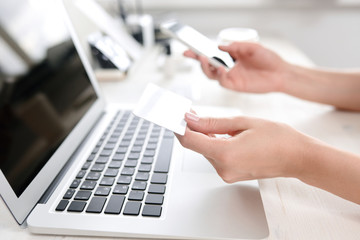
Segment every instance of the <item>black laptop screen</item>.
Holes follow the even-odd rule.
[[[2,69],[0,64],[0,168],[18,197],[19,197],[56,150],[65,138],[95,101],[97,97],[74,46],[71,40],[66,40],[47,48],[43,58],[30,65],[24,73],[10,74]]]

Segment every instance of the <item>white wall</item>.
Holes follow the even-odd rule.
[[[356,9],[337,10],[305,9],[300,10],[294,9],[245,9],[247,10],[195,11],[177,11],[177,14],[180,19],[209,35],[216,35],[222,28],[235,26],[244,27],[252,27],[258,30],[261,37],[277,37],[287,39],[292,42],[305,52],[315,63],[322,66],[335,67],[360,67],[360,11]]]
[[[293,43],[306,53],[317,65],[321,66],[339,68],[360,68],[360,6],[358,0],[317,0],[312,1],[308,0],[300,1],[270,0],[238,1],[210,1],[202,6],[198,3],[202,1],[191,0],[195,3],[192,6],[191,1],[186,1],[186,6],[183,1],[143,0],[145,12],[155,14],[171,12],[184,22],[193,26],[207,35],[215,36],[222,28],[238,26],[239,27],[251,27],[257,29],[261,37],[277,37],[288,40]],[[226,5],[220,6],[219,2],[224,2]],[[341,3],[349,3],[344,5]]]

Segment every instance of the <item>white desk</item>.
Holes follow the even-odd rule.
[[[194,104],[236,108],[241,110],[241,114],[285,122],[302,131],[335,146],[355,153],[360,154],[360,113],[354,113],[335,111],[332,107],[303,101],[283,94],[274,93],[268,94],[248,94],[231,92],[220,87],[216,82],[207,80],[202,73],[198,64],[193,61],[190,66],[191,70],[178,70],[172,78],[166,77],[156,66],[157,54],[151,52],[131,72],[128,79],[117,82],[100,83],[105,95],[110,102],[136,103],[146,84],[150,81],[162,86],[172,89],[180,89],[182,93],[191,90],[195,95]],[[260,180],[260,187],[270,231],[269,239],[360,239],[360,206],[347,201],[319,189],[307,185],[295,179],[276,178],[272,179]],[[48,236],[32,235],[25,229],[21,229],[17,224],[2,201],[0,201],[0,233],[1,239],[58,239],[60,236]],[[289,61],[303,65],[312,66],[311,61],[292,45],[286,42],[268,40],[263,43],[278,52],[282,56]],[[64,239],[85,239],[80,237],[64,237]]]

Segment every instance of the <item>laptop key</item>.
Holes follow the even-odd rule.
[[[160,135],[160,131],[156,131],[151,133],[150,138],[158,138]]]
[[[159,194],[148,194],[145,201],[146,204],[150,204],[161,205],[163,204],[164,196]]]
[[[116,153],[112,158],[112,160],[118,161],[122,161],[124,159],[125,155],[124,153]]]
[[[142,147],[140,146],[135,146],[131,149],[131,153],[140,153],[142,151]]]
[[[152,132],[156,132],[161,130],[161,127],[158,125],[154,124],[154,126]]]
[[[126,147],[119,147],[116,152],[117,153],[121,153],[125,154],[127,152],[128,148]]]
[[[95,180],[95,181],[99,179],[101,175],[101,173],[97,172],[89,172],[87,176],[86,175],[86,180]]]
[[[133,136],[132,134],[127,134],[129,135],[125,135],[123,138],[123,140],[127,141],[131,141]]]
[[[135,160],[139,159],[140,155],[139,153],[130,153],[128,157],[128,159]]]
[[[143,155],[147,157],[153,157],[155,154],[155,150],[147,150],[149,149],[145,150],[144,154]]]
[[[146,134],[139,134],[136,138],[136,140],[145,140],[146,138]]]
[[[109,158],[109,156],[100,156],[96,159],[95,163],[100,164],[104,164],[108,162]]]
[[[142,164],[152,164],[154,159],[153,157],[148,157],[144,156],[141,161]]]
[[[112,169],[110,168],[106,170],[104,174],[104,176],[111,177],[116,177],[119,171],[118,169]]]
[[[129,201],[128,201],[125,206],[125,208],[123,214],[126,215],[132,215],[136,216],[139,215],[141,206],[141,202]]]
[[[91,195],[92,192],[90,191],[84,191],[80,190],[82,191],[78,191],[74,198],[76,200],[85,200],[85,201],[89,199]]]
[[[108,196],[111,190],[111,188],[109,187],[102,187],[100,186],[96,189],[95,194],[97,196]]]
[[[152,175],[151,182],[151,183],[160,184],[166,184],[167,180],[167,174],[165,173],[155,173]]]
[[[100,152],[100,156],[110,156],[112,152],[112,149],[105,149]]]
[[[157,143],[159,139],[156,137],[150,137],[148,141],[148,142],[152,144]]]
[[[93,148],[92,153],[95,154],[100,150],[100,147],[102,143],[102,141],[101,141]]]
[[[92,154],[88,157],[87,161],[89,162],[93,161],[96,155],[97,154]]]
[[[86,205],[86,202],[84,201],[72,201],[69,206],[67,210],[69,212],[82,212],[84,209]]]
[[[154,172],[167,173],[168,173],[169,169],[172,152],[173,140],[173,138],[164,138],[161,143],[159,151],[158,156],[154,170]]]
[[[110,150],[114,149],[116,144],[114,143],[106,143],[106,146],[105,144],[104,149],[109,150]]]
[[[143,145],[145,141],[141,139],[138,140],[137,139],[134,143],[134,146],[143,146]]]
[[[94,164],[92,168],[91,167],[91,171],[98,172],[102,172],[104,170],[105,166],[105,164]]]
[[[139,167],[138,171],[141,172],[150,172],[151,170],[152,165],[150,164],[141,164]]]
[[[167,138],[173,138],[174,137],[174,133],[172,131],[166,130],[165,129],[164,136],[162,137]]]
[[[142,181],[147,181],[149,178],[149,173],[143,172],[138,172],[136,175],[135,180]]]
[[[118,138],[120,137],[121,133],[119,131],[115,132],[115,131],[111,134],[111,138],[119,139]]]
[[[84,170],[86,170],[90,167],[91,163],[92,162],[85,162],[82,167],[81,169]]]
[[[103,197],[93,197],[88,206],[86,210],[86,212],[91,213],[101,213],[102,210],[107,199]]]
[[[144,191],[146,189],[147,183],[148,182],[140,181],[135,181],[132,186],[132,190],[142,190]]]
[[[64,194],[63,199],[71,199],[75,192],[75,189],[68,189],[66,193]]]
[[[142,201],[144,197],[144,192],[142,191],[133,191],[135,190],[131,191],[128,198],[129,200]]]
[[[81,180],[77,179],[73,180],[73,181],[70,186],[70,188],[74,188],[74,189],[78,187],[81,182]]]
[[[124,166],[127,167],[133,167],[133,168],[137,166],[138,162],[137,160],[128,160],[126,161]]]
[[[112,186],[115,180],[114,178],[108,177],[103,177],[100,183],[101,186]]]
[[[146,148],[146,150],[155,150],[157,148],[157,144],[155,143],[149,143]]]
[[[119,176],[118,180],[117,181],[118,184],[125,184],[127,185],[131,183],[132,179],[132,177],[130,176]]]
[[[125,194],[123,195],[127,194],[129,187],[128,185],[127,185],[118,184],[114,187],[113,194]]]
[[[125,200],[125,196],[121,195],[112,195],[108,203],[104,212],[104,213],[109,214],[119,214],[122,208],[123,204]]]
[[[160,217],[161,216],[162,208],[160,205],[155,205],[145,204],[145,205],[142,212],[142,216],[156,217]]]
[[[114,161],[111,161],[108,167],[108,168],[112,168],[119,169],[121,167],[122,163],[122,161],[118,161],[112,160]]]
[[[125,167],[124,167],[121,173],[121,175],[128,176],[132,176],[134,174],[135,170],[135,168]]]
[[[128,147],[130,145],[130,141],[121,141],[120,145],[118,146],[121,147]]]
[[[86,172],[85,170],[80,170],[77,175],[76,177],[77,179],[81,179],[85,176]]]
[[[160,194],[164,194],[166,189],[166,186],[161,184],[152,184],[149,186],[148,193]]]
[[[57,206],[55,210],[58,211],[64,211],[66,208],[69,202],[68,200],[61,200]]]
[[[82,190],[92,190],[94,189],[96,185],[96,181],[84,181],[80,188]]]
[[[116,143],[118,139],[118,137],[110,137],[107,142],[107,143],[116,144]]]

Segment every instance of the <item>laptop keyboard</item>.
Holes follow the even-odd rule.
[[[174,137],[173,133],[156,125],[132,115],[130,111],[125,111],[117,113],[103,134],[64,195],[62,200],[58,204],[55,210],[59,212],[82,212],[100,214],[100,213],[109,214],[137,216],[160,217],[162,212],[162,208],[168,175]]]

